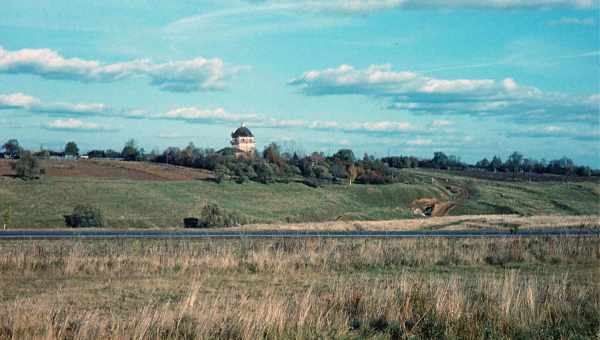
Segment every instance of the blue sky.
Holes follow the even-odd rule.
[[[16,138],[28,148],[62,148],[67,141],[75,140],[83,150],[106,148],[120,149],[128,138],[134,138],[147,150],[186,145],[219,148],[227,146],[229,133],[243,121],[255,132],[259,146],[275,141],[292,148],[330,152],[345,147],[375,155],[406,154],[427,157],[439,149],[471,162],[497,154],[504,157],[516,149],[534,158],[554,159],[566,155],[583,164],[600,167],[600,67],[599,4],[597,0],[345,0],[248,1],[54,0],[3,0],[0,13],[0,140]]]

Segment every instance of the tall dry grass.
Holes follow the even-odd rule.
[[[185,294],[180,299],[164,300],[150,296],[131,311],[121,311],[118,306],[81,305],[69,298],[69,292],[58,289],[47,293],[55,296],[51,298],[43,293],[6,299],[0,303],[0,338],[71,339],[174,339],[219,338],[223,339],[342,338],[374,337],[387,338],[515,338],[593,338],[600,335],[600,289],[598,285],[600,256],[600,240],[596,238],[548,238],[542,239],[453,240],[381,240],[345,241],[323,240],[253,241],[199,241],[14,242],[1,244],[0,273],[3,277],[12,276],[13,280],[1,280],[7,285],[39,278],[57,279],[61,282],[90,282],[108,278],[124,281],[142,277],[157,280],[169,276],[174,288],[183,282]],[[283,279],[264,282],[251,286],[251,280],[262,277]],[[226,285],[233,280],[239,285]]]

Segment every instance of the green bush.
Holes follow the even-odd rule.
[[[237,213],[233,212],[229,212],[221,208],[216,204],[212,203],[208,203],[202,208],[201,216],[202,224],[208,227],[232,227],[241,225],[247,223],[247,220],[241,215]]]
[[[39,160],[35,157],[29,152],[23,152],[19,160],[13,166],[16,171],[17,177],[28,180],[38,179],[44,174],[44,170],[41,168]]]
[[[77,205],[74,209],[72,215],[65,215],[65,222],[67,226],[75,228],[84,227],[102,227],[105,225],[104,218],[102,213],[99,209],[89,205]]]

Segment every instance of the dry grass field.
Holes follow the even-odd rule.
[[[369,240],[308,240],[254,241],[245,239],[224,241],[138,240],[99,241],[14,241],[0,243],[0,339],[313,339],[317,338],[354,339],[508,338],[535,339],[593,339],[600,336],[600,238],[564,238]]]
[[[312,223],[268,224],[250,224],[239,227],[227,228],[225,230],[278,230],[282,231],[287,230],[350,231],[359,231],[363,230],[374,231],[412,231],[435,230],[464,230],[495,229],[504,230],[514,228],[521,230],[540,228],[600,228],[600,215],[571,216],[551,215],[530,216],[510,215],[464,215],[462,216],[451,216],[375,221],[336,221]]]

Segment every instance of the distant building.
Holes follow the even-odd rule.
[[[235,151],[237,155],[253,155],[256,150],[256,145],[254,136],[250,130],[242,124],[240,127],[231,134],[231,144]]]

